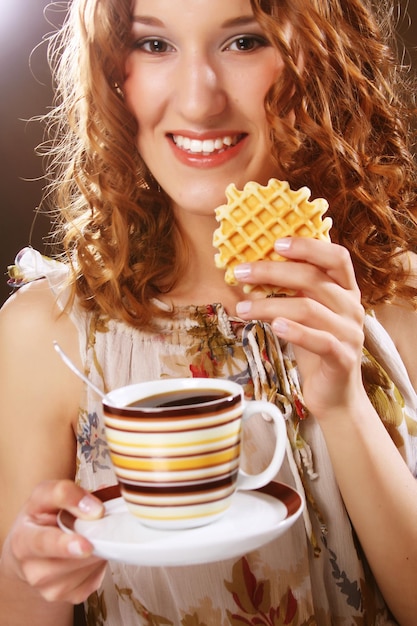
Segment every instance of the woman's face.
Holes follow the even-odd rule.
[[[265,185],[270,177],[277,175],[271,156],[271,147],[264,106],[265,95],[282,70],[283,64],[278,52],[268,43],[259,24],[255,21],[249,0],[134,0],[131,51],[127,61],[124,91],[127,104],[136,117],[139,129],[137,139],[138,149],[153,176],[172,199],[176,208],[207,215],[212,213],[215,206],[225,202],[225,187],[232,182],[241,188],[248,180],[255,180]]]

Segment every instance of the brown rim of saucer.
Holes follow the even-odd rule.
[[[266,485],[254,491],[266,494],[279,500],[285,505],[288,511],[288,516],[291,516],[299,510],[300,506],[302,506],[302,499],[298,492],[293,488],[283,483],[275,482],[271,482]],[[93,492],[94,495],[104,503],[111,500],[121,497],[121,493],[119,485],[114,485]]]

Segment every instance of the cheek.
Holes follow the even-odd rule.
[[[251,85],[251,96],[246,98],[247,107],[252,107],[254,115],[257,111],[257,118],[266,120],[265,105],[265,99],[272,86],[278,81],[283,71],[284,65],[280,57],[279,57],[268,64],[252,78],[249,84]],[[246,84],[248,84],[248,77],[246,77]]]
[[[269,62],[265,63],[261,71],[258,71],[256,76],[254,76],[253,87],[253,94],[264,102],[266,95],[273,85],[279,81],[284,69],[284,62],[278,52],[275,52]]]
[[[125,81],[123,87],[124,100],[127,107],[132,114],[138,119],[137,110],[137,106],[139,99],[139,92],[136,81],[134,80],[132,72],[129,72]]]
[[[134,116],[137,122],[139,131],[138,140],[149,132],[153,132],[163,119],[170,101],[167,89],[167,78],[155,77],[155,72],[150,73],[146,67],[146,70],[136,71],[128,76],[124,84],[125,103],[127,107]]]
[[[155,76],[147,68],[139,67],[131,60],[126,63],[126,77],[123,88],[126,105],[138,122],[142,123],[148,117],[151,112],[156,110],[156,106],[160,99],[157,93],[158,89],[158,83],[154,80]]]

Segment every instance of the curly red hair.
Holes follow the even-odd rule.
[[[284,58],[285,70],[280,81],[271,91],[266,105],[273,134],[276,158],[292,186],[306,184],[312,189],[313,195],[325,197],[329,202],[334,225],[331,236],[350,251],[364,302],[368,306],[391,299],[395,296],[415,299],[415,292],[407,284],[403,263],[398,258],[403,251],[417,251],[417,187],[416,164],[410,149],[415,125],[415,108],[408,95],[413,93],[411,79],[395,60],[395,41],[393,27],[393,4],[379,0],[377,15],[371,8],[371,3],[363,0],[279,0],[275,1],[251,0],[254,11]],[[284,122],[289,111],[294,111],[295,125]],[[284,27],[287,23],[292,26],[290,41]]]
[[[350,251],[365,307],[397,297],[416,300],[416,291],[407,283],[408,271],[400,259],[404,252],[417,250],[417,174],[412,152],[411,130],[415,113],[411,102],[407,102],[407,74],[396,60],[390,4],[380,0],[377,14],[366,0],[251,0],[252,8],[270,40],[282,55],[285,70],[268,95],[265,103],[277,164],[293,188],[308,184],[314,195],[327,198],[334,224],[331,236]],[[137,123],[125,105],[120,89],[124,81],[125,62],[130,50],[131,0],[73,0],[65,24],[50,42],[50,59],[56,82],[56,105],[46,118],[50,138],[45,150],[50,157],[48,175],[58,216],[56,238],[63,242],[65,254],[72,266],[74,291],[85,308],[138,326],[148,323],[156,309],[151,299],[177,283],[185,261],[184,245],[167,197],[157,186],[136,148]]]

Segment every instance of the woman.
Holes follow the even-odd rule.
[[[14,274],[16,280],[47,277],[22,287],[5,305],[0,318],[2,415],[1,461],[3,493],[1,519],[3,543],[0,594],[3,624],[64,625],[72,623],[72,605],[86,600],[87,624],[205,624],[414,625],[417,606],[415,583],[417,572],[417,363],[412,341],[417,329],[415,268],[416,230],[416,170],[407,141],[407,108],[400,98],[399,74],[368,2],[329,0],[176,0],[74,0],[66,23],[53,49],[58,97],[48,122],[53,133],[50,173],[59,210],[65,265],[44,261],[31,268],[32,251],[23,255]],[[103,437],[99,399],[60,363],[51,345],[54,339],[101,389],[165,376],[229,377],[239,381],[249,396],[275,398],[288,416],[288,456],[277,478],[305,492],[307,512],[283,537],[242,558],[203,566],[162,569],[108,564],[92,555],[92,545],[82,536],[65,534],[57,527],[56,514],[62,508],[88,520],[102,516],[102,503],[88,492],[116,483]],[[329,201],[333,243],[296,238],[277,241],[276,248],[288,262],[244,264],[235,270],[238,281],[273,284],[296,291],[293,297],[250,300],[240,287],[228,287],[213,260],[214,207],[224,202],[224,189],[233,181],[240,189],[250,179],[265,185],[270,177],[288,180],[294,189],[305,184]],[[269,456],[269,425],[261,422],[253,429],[248,462],[254,468]]]

